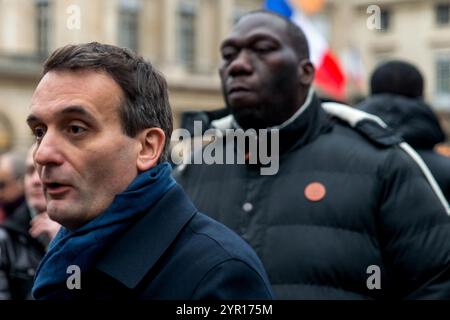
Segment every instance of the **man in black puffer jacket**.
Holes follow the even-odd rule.
[[[277,298],[285,299],[450,299],[450,221],[447,202],[428,169],[411,147],[390,131],[379,118],[341,104],[321,102],[310,88],[314,75],[314,68],[310,62],[306,40],[302,32],[288,20],[267,12],[253,12],[241,18],[221,47],[222,61],[220,72],[225,100],[232,116],[213,122],[218,137],[202,151],[204,155],[210,150],[233,152],[236,148],[222,148],[234,141],[226,138],[240,128],[245,130],[271,128],[274,135],[279,134],[279,158],[272,157],[273,175],[262,175],[265,161],[250,164],[254,152],[246,152],[246,164],[183,164],[177,167],[175,175],[198,207],[233,229],[252,245],[264,264]],[[277,155],[275,145],[271,145],[272,155]]]
[[[394,60],[381,64],[373,73],[370,80],[371,96],[358,105],[360,109],[378,116],[418,152],[432,172],[448,201],[450,201],[450,158],[433,151],[436,145],[445,141],[445,135],[436,116],[429,105],[423,101],[423,77],[419,70],[411,64],[403,61]]]

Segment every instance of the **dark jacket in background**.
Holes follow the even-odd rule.
[[[31,219],[29,209],[25,203],[0,226],[0,300],[9,299],[18,300],[31,299],[31,290],[36,269],[45,252],[46,243],[42,241],[35,239],[29,234],[30,222]]]
[[[339,109],[351,114],[348,120],[355,128],[322,108],[320,100],[314,98],[305,111],[289,125],[280,131],[280,165],[277,175],[261,175],[259,165],[251,164],[236,165],[204,164],[181,165],[176,169],[175,177],[183,186],[197,207],[234,230],[253,246],[264,264],[276,296],[282,299],[412,299],[427,298],[431,299],[450,298],[450,218],[418,165],[399,145],[400,139],[371,120],[361,116],[362,112],[348,107]],[[317,201],[310,200],[305,195],[305,187],[317,181],[325,187],[325,196]],[[367,282],[372,273],[367,271],[370,266],[378,266],[381,271],[381,289],[369,289]],[[218,138],[217,143],[228,143]]]
[[[20,197],[13,201],[9,203],[0,203],[0,205],[5,215],[4,220],[5,221],[15,213],[21,206],[25,204],[25,199],[24,195],[21,195]]]
[[[450,201],[450,158],[449,158],[434,151],[435,144],[445,142],[445,135],[436,116],[429,105],[420,99],[409,98],[398,95],[388,94],[377,94],[370,97],[357,106],[362,110],[378,116],[417,151],[426,163],[442,190],[448,201]]]

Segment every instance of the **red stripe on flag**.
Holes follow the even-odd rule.
[[[322,58],[320,65],[320,67],[316,69],[315,80],[316,86],[320,88],[323,92],[335,98],[342,100],[345,98],[345,84],[346,80],[341,68],[339,65],[337,60],[330,51],[326,51]]]

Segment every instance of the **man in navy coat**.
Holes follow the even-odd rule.
[[[44,186],[48,215],[63,226],[38,267],[32,294],[37,299],[271,299],[272,295],[266,274],[257,256],[247,244],[226,227],[198,212],[171,176],[171,168],[167,162],[169,138],[172,130],[172,119],[165,80],[151,65],[130,51],[113,46],[96,43],[72,45],[57,49],[45,63],[43,76],[32,98],[31,109],[27,122],[36,139],[34,159]]]

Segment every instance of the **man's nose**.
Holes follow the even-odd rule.
[[[231,76],[247,75],[251,74],[253,70],[252,59],[251,53],[247,50],[243,49],[245,50],[241,50],[234,60],[232,61],[228,67],[228,71]]]
[[[62,145],[62,141],[59,141],[58,136],[50,131],[47,131],[41,141],[37,144],[34,155],[34,160],[36,164],[40,166],[59,165],[63,163],[63,156],[61,152]]]

